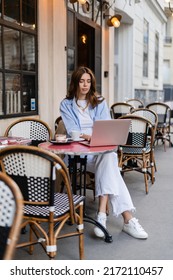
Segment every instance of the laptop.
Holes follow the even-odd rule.
[[[127,119],[112,119],[110,120],[99,120],[95,121],[93,127],[93,131],[90,142],[86,141],[82,141],[78,143],[92,147],[101,146],[118,145],[122,145],[126,144],[127,138],[128,137],[131,120]]]

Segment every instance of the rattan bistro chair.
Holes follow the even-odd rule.
[[[131,105],[131,106],[137,109],[138,108],[143,108],[144,106],[144,104],[142,100],[135,98],[131,99],[125,100],[127,101],[125,102]]]
[[[23,213],[23,198],[20,190],[16,183],[8,176],[0,171],[0,260],[10,260],[12,259],[15,252],[16,244],[18,240],[20,232],[20,226],[22,221]]]
[[[153,162],[152,155],[151,151],[153,146],[153,142],[148,140],[148,132],[152,133],[151,139],[153,139],[153,129],[152,125],[149,120],[142,117],[130,114],[132,115],[123,116],[120,118],[126,119],[130,119],[131,123],[128,137],[126,145],[119,146],[118,152],[119,160],[119,164],[120,170],[122,174],[129,171],[136,171],[144,174],[145,187],[146,195],[148,192],[148,183],[150,177],[153,185],[154,181],[154,166],[150,163]]]
[[[158,117],[156,113],[152,110],[148,108],[139,108],[137,109],[133,109],[131,113],[132,114],[133,114],[143,117],[147,119],[152,123],[154,130],[155,134],[156,132],[158,121]]]
[[[167,104],[170,108],[170,134],[173,134],[173,101],[167,101],[163,103]]]
[[[145,107],[147,108],[154,111],[157,115],[158,117],[158,122],[155,137],[155,142],[159,143],[158,142],[160,139],[164,145],[164,149],[166,152],[166,142],[168,142],[170,147],[172,146],[170,132],[170,127],[171,113],[171,109],[167,104],[160,102],[154,102],[149,104]]]
[[[115,119],[116,119],[122,116],[130,113],[133,108],[134,107],[129,104],[125,102],[116,102],[118,103],[114,103],[110,108],[110,113],[112,118]]]
[[[157,128],[158,122],[158,117],[156,113],[154,111],[147,108],[139,108],[137,109],[133,109],[131,113],[132,114],[143,117],[149,120],[151,123],[153,127],[153,139],[151,139],[152,134],[151,133],[149,130],[148,140],[153,142],[153,147],[151,151],[152,155],[153,162],[150,163],[153,164],[154,164],[155,170],[156,171],[157,171],[155,159],[154,152],[154,142]]]
[[[17,245],[17,248],[29,246],[29,252],[32,253],[35,244],[41,244],[46,253],[51,259],[55,257],[57,252],[57,239],[78,236],[79,240],[79,247],[80,259],[84,258],[83,218],[83,205],[84,197],[79,195],[72,195],[71,184],[68,171],[63,161],[57,155],[37,147],[27,146],[13,146],[13,147],[1,149],[1,165],[2,171],[7,173],[19,186],[24,198],[24,209],[22,228],[28,225],[30,230],[28,242],[21,243]],[[64,182],[64,193],[59,193],[54,191],[54,184],[57,170],[62,175]],[[67,222],[71,224],[72,226],[67,225]],[[63,228],[66,231],[62,231]]]
[[[50,128],[47,123],[39,119],[31,117],[24,117],[26,118],[21,118],[11,123],[7,128],[4,135],[6,137],[10,136],[19,137],[23,137],[31,140],[31,144],[29,144],[33,146],[37,146],[41,143],[50,140],[52,137],[52,132]],[[25,228],[23,228],[21,233],[25,233]]]
[[[31,145],[36,146],[42,142],[44,142],[50,140],[52,137],[52,132],[50,128],[47,123],[39,119],[35,118],[22,118],[15,121],[8,126],[5,132],[4,136],[6,137],[11,136],[22,137],[33,140]]]

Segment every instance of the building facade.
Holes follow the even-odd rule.
[[[164,101],[171,101],[171,105],[173,102],[173,1],[170,1],[170,9],[169,7],[169,3],[165,3],[165,13],[167,17],[167,22],[165,26],[165,30],[164,45],[163,49],[164,53],[163,58],[163,79],[164,97]]]
[[[32,71],[31,76],[37,75],[38,79],[35,83],[37,93],[35,103],[35,110],[31,110],[22,114],[16,112],[10,115],[6,109],[6,116],[4,116],[2,111],[0,117],[0,133],[2,136],[7,125],[17,118],[29,115],[37,117],[47,122],[54,131],[54,121],[59,115],[59,106],[62,99],[66,96],[70,75],[75,68],[80,65],[85,65],[91,68],[95,73],[97,80],[97,91],[104,96],[110,106],[117,101],[123,101],[129,98],[138,97],[144,100],[146,103],[153,100],[159,99],[163,92],[163,42],[165,27],[167,20],[164,11],[164,1],[150,0],[111,0],[107,1],[97,0],[88,0],[83,6],[78,1],[62,0],[37,0],[37,18],[38,28],[36,34],[32,31],[37,38],[36,55],[37,59],[36,61],[38,68]],[[119,28],[108,25],[108,20],[115,14],[122,15]],[[24,73],[18,70],[23,76],[31,74],[29,68]],[[21,24],[21,33],[26,31]],[[2,73],[9,72],[4,69]]]

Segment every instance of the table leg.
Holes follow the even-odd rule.
[[[71,176],[72,182],[72,189],[75,194],[79,191],[80,193],[80,195],[82,195],[86,196],[86,170],[87,160],[87,156],[81,158],[80,156],[69,156],[69,172]],[[104,226],[97,221],[93,218],[87,215],[85,211],[86,209],[85,202],[84,204],[84,222],[87,222],[93,224],[98,227],[102,230],[105,236],[105,242],[110,243],[113,241],[112,237]],[[79,170],[79,178],[80,178],[79,182],[79,186],[78,187],[77,179],[78,167],[78,163],[80,167]]]
[[[93,224],[98,227],[102,230],[105,236],[105,242],[110,243],[113,241],[112,236],[113,235],[110,235],[108,231],[104,226],[94,219],[91,217],[86,215],[88,214],[84,213],[84,222],[87,222]]]

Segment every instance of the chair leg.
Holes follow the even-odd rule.
[[[84,236],[82,233],[79,237],[79,252],[80,260],[84,260]]]
[[[29,235],[29,239],[31,243],[33,240],[33,232],[30,224]],[[32,255],[34,250],[34,245],[30,245],[29,248],[29,254]]]
[[[83,203],[81,203],[79,209],[79,227],[78,229],[81,234],[79,236],[79,256],[82,261],[84,258],[84,238],[83,229],[84,225],[83,216]]]
[[[144,153],[142,157],[143,162],[143,166],[142,170],[144,173],[144,178],[145,186],[146,194],[148,194],[148,178],[149,180],[148,176],[149,176],[147,173],[147,159]]]
[[[154,163],[151,163],[151,179],[153,185],[155,181],[155,172]]]
[[[151,151],[150,159],[151,173],[152,184],[154,184],[155,178],[155,172],[157,171],[156,166],[156,164],[154,154],[154,150]]]
[[[154,167],[155,172],[157,172],[157,168],[155,160],[155,158],[153,159]]]
[[[55,232],[54,229],[55,225],[53,221],[54,217],[53,218],[53,214],[51,211],[50,216],[49,229],[48,240],[49,244],[47,244],[46,249],[48,255],[50,259],[54,259],[55,255],[56,257],[57,249],[57,243],[56,245],[57,241],[55,236]]]
[[[148,194],[148,175],[145,171],[144,176],[145,186],[146,194]]]

